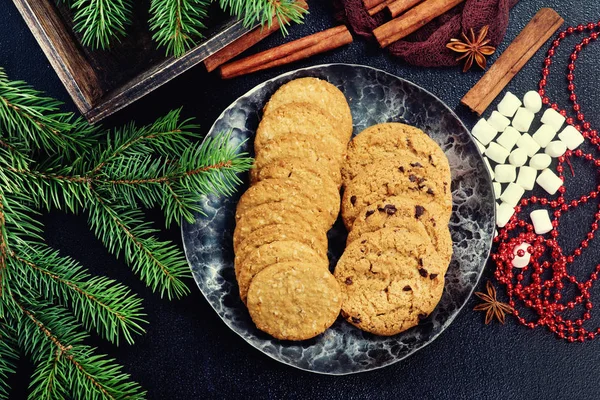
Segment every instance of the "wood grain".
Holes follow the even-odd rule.
[[[100,88],[100,83],[96,74],[84,56],[71,33],[62,21],[51,1],[39,0],[13,0],[15,5],[29,27],[35,38],[65,87],[71,96],[78,109],[84,114],[89,111],[103,94]]]
[[[170,58],[144,72],[124,85],[107,94],[105,99],[84,115],[90,122],[96,122],[132,103],[150,92],[203,61],[204,59],[218,51],[243,35],[252,29],[244,27],[242,21],[231,20],[221,31],[188,52],[180,58]]]
[[[80,112],[93,124],[125,107],[194,66],[248,32],[255,27],[244,27],[242,21],[236,21],[222,13],[209,21],[214,26],[210,32],[210,37],[199,44],[180,58],[166,58],[162,55],[163,49],[157,50],[151,39],[151,32],[147,31],[147,20],[136,17],[129,36],[108,51],[95,51],[82,47],[77,36],[72,32],[72,23],[63,5],[56,6],[52,0],[12,0]],[[218,5],[214,4],[214,10],[218,12]]]
[[[557,12],[549,8],[542,8],[538,12],[472,89],[462,98],[461,103],[481,115],[504,88],[548,39],[560,28],[564,20]]]

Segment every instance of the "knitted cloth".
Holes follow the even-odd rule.
[[[451,38],[460,38],[460,33],[474,27],[476,31],[485,25],[489,25],[488,37],[491,45],[496,46],[501,42],[505,34],[508,23],[510,10],[519,0],[467,0],[435,19],[407,37],[391,44],[387,49],[393,54],[414,65],[427,67],[450,66],[459,64],[456,60],[457,54],[445,47]],[[356,34],[368,38],[373,38],[372,30],[389,20],[384,11],[370,17],[361,0],[333,0],[336,19],[349,25]]]

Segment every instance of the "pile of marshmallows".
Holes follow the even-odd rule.
[[[502,229],[514,213],[514,208],[518,205],[526,190],[532,190],[536,183],[552,196],[556,193],[563,182],[549,167],[553,159],[562,156],[567,149],[574,150],[584,142],[584,138],[580,132],[569,124],[559,133],[565,122],[565,117],[552,108],[548,108],[542,115],[540,128],[531,136],[528,132],[536,115],[542,108],[542,99],[535,90],[526,93],[522,101],[512,93],[508,92],[488,119],[480,119],[474,127],[472,133],[481,152],[484,156],[484,161],[491,175],[496,199],[500,199],[501,203],[497,205],[497,226]],[[547,210],[540,209],[531,212],[530,217],[536,234],[545,234],[552,230],[552,224]],[[529,253],[525,252],[526,257],[515,257],[514,267],[524,267],[529,261]],[[493,169],[490,160],[496,164]],[[503,191],[502,184],[508,184]],[[558,134],[558,140],[554,140]]]

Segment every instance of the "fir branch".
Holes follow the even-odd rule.
[[[45,96],[22,81],[9,81],[4,73],[0,78],[0,134],[6,137],[3,141],[4,147],[8,146],[13,149],[22,149],[39,148],[51,154],[63,151],[86,150],[97,134],[95,129],[80,117],[76,119],[72,113],[59,112],[61,102]]]
[[[189,267],[184,257],[179,249],[171,243],[158,240],[155,236],[157,230],[150,227],[149,223],[145,222],[141,211],[124,206],[109,204],[96,194],[99,205],[89,211],[89,222],[95,234],[111,252],[117,255],[124,254],[126,262],[131,265],[133,271],[154,291],[160,291],[161,297],[166,294],[168,298],[181,297],[190,291],[181,278],[189,277]]]
[[[170,298],[183,296],[189,291],[183,279],[191,275],[182,251],[174,244],[157,239],[157,231],[146,221],[138,206],[163,208],[167,224],[185,219],[191,221],[196,213],[201,213],[200,197],[208,193],[231,195],[239,181],[237,174],[250,168],[252,161],[238,146],[229,145],[234,141],[230,134],[222,134],[198,144],[194,125],[188,120],[181,121],[180,110],[175,110],[152,124],[140,127],[132,124],[99,137],[99,132],[71,113],[60,113],[58,102],[44,96],[23,83],[10,82],[0,68],[0,337],[15,337],[0,342],[0,399],[7,391],[6,376],[14,370],[14,361],[19,347],[30,357],[36,366],[31,383],[31,398],[141,398],[142,390],[110,360],[93,354],[93,349],[83,343],[88,331],[96,331],[101,337],[118,344],[122,337],[131,344],[135,335],[142,333],[144,324],[141,300],[123,285],[104,277],[93,277],[78,263],[43,244],[39,210],[57,208],[76,213],[85,211],[94,232],[111,252],[121,256],[151,289]]]
[[[94,354],[93,349],[82,342],[88,336],[83,333],[80,326],[70,313],[65,309],[39,299],[32,300],[22,299],[17,301],[22,314],[16,317],[19,334],[19,345],[38,365],[32,383],[34,390],[31,394],[30,398],[64,398],[67,391],[75,398],[84,399],[118,399],[123,398],[142,399],[145,394],[137,383],[130,381],[129,375],[122,372],[122,367],[104,356]],[[68,389],[63,392],[61,388]]]
[[[228,11],[237,18],[243,21],[244,26],[251,27],[258,22],[262,26],[271,27],[273,17],[277,18],[284,36],[287,34],[287,28],[292,22],[297,23],[301,23],[307,11],[298,4],[296,0],[218,0],[221,8]]]
[[[125,286],[105,277],[91,277],[78,262],[68,257],[61,257],[58,252],[43,245],[31,246],[27,253],[20,254],[13,251],[10,256],[20,264],[20,268],[15,268],[14,278],[26,283],[35,292],[40,293],[48,300],[72,309],[74,314],[87,330],[94,330],[102,337],[117,345],[122,335],[128,343],[133,344],[133,334],[140,334],[144,332],[140,324],[145,324],[140,298],[132,294],[130,290]]]
[[[152,38],[161,46],[166,47],[166,52],[167,56],[181,57],[189,49],[195,45],[195,41],[203,37],[201,31],[206,28],[203,21],[207,16],[207,10],[211,0],[152,0],[150,10],[152,16],[149,22],[151,30],[154,32]]]
[[[15,373],[16,367],[16,363],[19,357],[16,344],[16,334],[15,330],[6,324],[7,323],[0,318],[0,399],[8,399],[8,392],[10,387],[7,380],[11,374]]]
[[[131,23],[132,5],[132,0],[75,0],[71,6],[74,12],[74,30],[82,34],[82,44],[90,47],[94,49],[107,49],[114,40],[119,41],[121,37],[126,36],[126,27]]]

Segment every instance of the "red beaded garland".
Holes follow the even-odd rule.
[[[568,267],[576,260],[589,245],[600,225],[600,204],[594,216],[594,221],[584,239],[572,254],[566,255],[556,239],[559,235],[558,229],[562,215],[591,199],[595,199],[600,193],[600,186],[588,194],[572,200],[565,200],[566,186],[560,186],[556,199],[539,198],[535,196],[521,200],[520,206],[515,207],[515,213],[493,241],[499,246],[491,256],[496,265],[495,278],[505,286],[509,305],[514,308],[513,315],[523,325],[532,329],[538,326],[545,326],[558,337],[571,343],[594,339],[600,332],[600,327],[589,330],[583,327],[584,323],[590,319],[593,306],[590,300],[590,290],[600,274],[600,264],[597,265],[587,280],[580,280],[568,271]],[[574,84],[576,65],[580,52],[594,40],[599,39],[600,21],[596,23],[581,24],[576,27],[570,27],[559,33],[557,38],[553,41],[544,61],[538,92],[542,98],[542,102],[567,117],[566,122],[578,129],[587,140],[600,151],[600,143],[597,130],[593,130],[589,121],[585,121],[585,115],[581,110]],[[549,98],[546,89],[552,58],[556,54],[556,49],[567,36],[587,30],[592,32],[578,43],[569,57],[567,80],[570,101],[575,115],[570,117],[567,111]],[[550,240],[535,234],[533,224],[518,218],[523,208],[536,203],[552,208],[552,229],[549,233]],[[558,157],[557,174],[564,181],[565,162],[573,174],[570,158],[575,157],[592,162],[594,167],[600,167],[600,159],[596,159],[593,155],[579,149],[575,151],[568,150],[564,156]],[[511,262],[515,257],[514,249],[523,243],[528,243],[527,251],[530,255],[530,264],[516,271]],[[582,317],[572,319],[560,313],[581,308]],[[535,317],[526,319],[516,307],[517,305],[527,307]],[[524,256],[525,250],[519,249],[516,254],[520,257]],[[574,287],[577,295],[570,296]],[[540,260],[545,256],[547,260]]]

